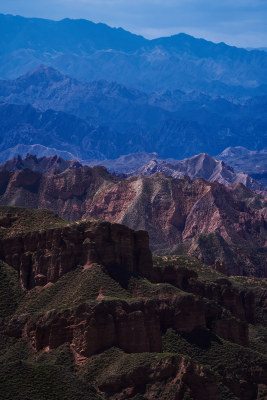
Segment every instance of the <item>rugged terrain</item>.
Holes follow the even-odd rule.
[[[234,183],[241,183],[252,190],[265,191],[266,187],[262,185],[248,175],[241,172],[235,173],[233,168],[221,161],[216,160],[207,154],[201,154],[181,161],[173,160],[166,161],[158,158],[157,154],[138,153],[136,154],[128,155],[115,160],[92,161],[87,163],[91,166],[99,165],[103,165],[109,168],[110,172],[126,176],[151,175],[157,172],[161,172],[175,178],[181,178],[188,175],[191,179],[202,178],[208,181],[216,181],[228,186]],[[0,169],[6,169],[13,172],[19,171],[23,169],[29,169],[36,172],[46,173],[54,169],[59,172],[63,172],[68,169],[78,168],[82,168],[83,164],[79,162],[75,159],[67,160],[56,155],[49,157],[37,157],[27,153],[24,159],[19,155],[0,164]],[[138,169],[134,169],[135,163],[142,164],[148,160],[149,162],[142,165]]]
[[[222,161],[218,161],[207,154],[200,154],[193,157],[179,161],[163,161],[155,159],[152,160],[138,169],[127,174],[134,176],[135,175],[151,175],[157,172],[161,172],[166,174],[175,178],[180,178],[186,175],[192,179],[199,178],[203,178],[208,181],[216,181],[227,186],[234,183],[241,183],[253,190],[265,190],[264,186],[256,181],[248,175],[242,172],[234,172],[233,168],[226,164]]]
[[[83,81],[103,79],[110,81],[116,81],[127,86],[149,91],[170,89],[201,90],[211,93],[233,96],[243,96],[266,93],[266,76],[267,54],[263,51],[250,51],[229,46],[223,43],[216,44],[202,39],[197,39],[185,34],[179,34],[168,37],[149,40],[132,34],[120,28],[116,29],[103,24],[95,24],[89,21],[65,19],[61,21],[55,21],[7,15],[0,15],[1,36],[0,75],[3,79],[16,77],[43,63],[49,64],[63,72]]]
[[[256,179],[266,184],[267,80],[267,53],[217,44],[183,34],[151,40],[117,29],[83,20],[55,21],[0,14],[0,163],[0,329],[0,400],[265,400],[267,396],[267,221],[266,193]],[[26,153],[43,155],[39,159]]]
[[[228,187],[216,182],[208,182],[200,178],[192,180],[188,177],[178,179],[159,173],[149,176],[137,176],[125,178],[111,174],[103,167],[81,167],[77,162],[61,173],[62,163],[58,157],[37,160],[33,157],[27,157],[28,168],[19,170],[15,166],[23,161],[19,159],[9,163],[9,169],[0,169],[0,204],[22,206],[32,208],[45,208],[50,209],[69,221],[74,221],[87,218],[96,218],[124,224],[131,228],[147,230],[150,236],[152,250],[191,254],[209,265],[215,265],[229,274],[266,276],[266,202],[264,198],[239,183]],[[44,174],[39,169],[49,166],[54,167]],[[30,165],[36,167],[31,170]]]
[[[6,378],[0,380],[0,393],[5,393],[5,399],[18,399],[24,396],[30,399],[77,399],[122,399],[240,399],[251,400],[264,398],[267,389],[266,362],[266,280],[233,278],[229,279],[193,259],[183,256],[155,257],[153,266],[147,233],[142,231],[135,232],[122,225],[90,220],[69,224],[52,213],[44,210],[34,211],[13,207],[0,207],[0,258],[1,290],[0,303],[1,329],[0,374]]]
[[[201,152],[213,155],[220,153],[228,146],[246,146],[252,150],[262,150],[266,144],[266,95],[241,100],[232,98],[213,97],[195,90],[187,92],[179,90],[148,93],[126,87],[115,82],[99,81],[83,83],[64,75],[50,67],[42,65],[15,80],[0,81],[0,119],[1,126],[0,135],[0,157],[4,161],[3,155],[25,145],[38,148],[40,146],[48,147],[52,153],[67,152],[82,160],[95,159],[114,159],[124,155],[139,152],[158,153],[160,157],[179,159],[192,156]]]
[[[248,174],[255,179],[260,182],[267,187],[267,149],[263,149],[262,151],[252,151],[247,149],[243,147],[231,147],[226,149],[220,154],[216,158],[223,161],[228,164],[232,166],[236,172],[243,172]]]
[[[38,158],[28,153],[24,159],[19,156],[8,160],[1,164],[0,165],[0,170],[7,170],[12,172],[16,172],[20,171],[24,169],[28,169],[34,172],[39,172],[43,174],[49,173],[51,171],[57,171],[57,173],[63,172],[69,169],[82,168],[82,165],[78,161],[74,159],[70,160],[66,160],[61,157],[57,156],[45,157]]]

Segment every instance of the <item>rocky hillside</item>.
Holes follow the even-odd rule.
[[[104,165],[112,172],[128,176],[151,175],[157,172],[160,172],[175,178],[181,178],[188,175],[191,179],[202,178],[208,181],[216,181],[227,186],[236,183],[241,183],[252,190],[265,191],[265,187],[243,172],[235,173],[233,169],[222,161],[218,161],[207,154],[200,154],[191,158],[179,161],[173,160],[165,161],[159,158],[156,153],[139,153],[125,156],[113,160],[105,160],[101,161],[93,160],[87,163],[92,166],[99,165]],[[46,173],[54,169],[58,172],[63,172],[68,169],[81,168],[84,166],[75,159],[71,160],[67,160],[56,155],[49,157],[42,157],[38,158],[28,153],[23,159],[20,155],[0,164],[0,169],[6,169],[13,172],[25,169],[29,169],[36,172]],[[133,166],[142,164],[138,169],[134,169]]]
[[[68,169],[82,168],[82,164],[80,164],[76,159],[70,160],[66,160],[61,157],[57,156],[45,157],[37,158],[35,155],[27,154],[25,158],[22,159],[19,155],[15,158],[13,158],[5,162],[0,165],[0,170],[8,170],[14,172],[20,171],[24,169],[29,169],[35,172],[39,172],[43,174],[47,173],[51,171],[63,172]]]
[[[162,161],[153,159],[147,164],[134,171],[130,172],[129,175],[151,175],[159,171],[175,178],[180,178],[186,175],[192,179],[199,178],[203,178],[208,181],[216,181],[227,186],[234,183],[241,183],[249,188],[253,190],[264,190],[264,186],[256,181],[248,175],[242,172],[235,173],[232,167],[226,164],[222,161],[218,161],[207,154],[202,153],[193,157],[179,161]]]
[[[18,171],[0,170],[0,204],[50,209],[70,221],[88,218],[97,218],[124,224],[131,228],[147,230],[150,236],[152,249],[156,251],[169,251],[194,255],[206,263],[214,265],[230,274],[266,276],[266,203],[264,198],[247,189],[241,184],[234,184],[228,188],[216,182],[208,182],[202,179],[192,180],[188,177],[177,179],[159,173],[149,176],[136,176],[128,178],[122,178],[109,173],[104,167],[83,167],[68,169],[62,172],[56,168],[45,174],[25,168]]]
[[[84,158],[105,158],[103,153],[110,158],[114,152],[113,145],[113,141],[119,141],[118,134],[112,128],[98,126],[98,127],[93,126],[88,122],[69,114],[52,110],[41,112],[30,105],[15,105],[4,103],[0,103],[0,149],[4,151],[17,146],[22,143],[30,146],[38,144],[44,146],[57,149],[66,153],[70,151],[75,157]],[[110,150],[106,149],[108,143]]]
[[[1,337],[0,360],[0,392],[5,394],[5,400],[16,400],[24,396],[32,400],[73,399],[95,400],[154,399],[233,400],[237,399],[248,400],[263,399],[267,392],[265,326],[266,297],[265,280],[227,279],[219,273],[189,257],[157,257],[152,261],[147,232],[133,231],[122,225],[90,220],[69,224],[46,210],[34,211],[13,207],[0,207],[0,333]]]
[[[252,151],[247,149],[243,147],[229,147],[216,157],[216,158],[225,162],[230,165],[238,172],[244,172],[248,174],[255,179],[267,187],[267,149],[260,151]]]

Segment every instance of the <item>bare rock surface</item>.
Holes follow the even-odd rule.
[[[208,182],[200,178],[192,180],[188,177],[178,179],[159,173],[148,176],[136,176],[125,179],[109,173],[104,167],[79,167],[69,168],[64,171],[51,170],[45,174],[29,169],[22,169],[14,173],[3,168],[0,172],[0,204],[23,206],[34,208],[46,208],[71,221],[89,218],[95,218],[124,224],[133,229],[148,231],[152,250],[180,252],[192,255],[209,265],[216,265],[228,274],[266,276],[266,200],[239,182],[227,187],[216,182]]]

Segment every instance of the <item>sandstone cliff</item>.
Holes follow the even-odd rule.
[[[173,400],[189,396],[193,399],[225,399],[222,390],[241,399],[253,400],[261,387],[267,384],[264,358],[250,350],[249,324],[258,323],[257,307],[264,310],[264,292],[256,300],[252,291],[240,288],[215,271],[210,271],[211,278],[204,280],[199,275],[204,267],[200,263],[195,270],[185,265],[178,259],[166,265],[160,257],[153,265],[147,233],[134,231],[124,226],[101,221],[91,220],[68,224],[51,213],[41,210],[33,211],[12,207],[0,207],[1,220],[0,263],[0,288],[8,295],[11,308],[6,307],[4,315],[0,306],[0,333],[10,342],[25,343],[30,360],[56,359],[67,352],[81,375],[90,383],[100,398],[121,399],[155,398],[155,393]],[[179,348],[185,339],[190,347],[204,335],[205,339],[198,349],[208,349],[216,344],[216,352],[230,351],[245,365],[231,373],[229,366],[224,366],[223,372],[216,367],[213,372],[209,359],[208,367],[204,367],[201,360],[187,355],[188,350]],[[16,289],[15,279],[9,283],[8,278],[14,272],[22,289]],[[33,367],[33,361],[25,365],[25,361],[12,368]],[[4,301],[0,295],[0,305]]]
[[[239,183],[227,188],[216,182],[207,182],[202,179],[190,180],[189,178],[177,179],[158,173],[151,176],[141,176],[124,179],[110,174],[103,167],[83,168],[69,169],[61,173],[55,170],[45,174],[28,169],[12,172],[4,169],[0,171],[0,204],[8,204],[24,206],[32,208],[48,208],[70,221],[86,218],[97,218],[124,224],[133,229],[149,231],[152,250],[164,250],[188,253],[211,265],[219,264],[230,274],[266,276],[266,201]]]

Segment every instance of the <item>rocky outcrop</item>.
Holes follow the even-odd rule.
[[[141,302],[136,304],[129,304],[125,302],[117,301],[109,302],[100,302],[92,306],[84,304],[71,312],[52,312],[45,315],[40,318],[35,322],[26,325],[26,334],[35,350],[39,351],[46,348],[53,349],[69,341],[73,350],[79,357],[89,357],[113,346],[118,346],[125,351],[131,353],[154,352],[162,352],[160,322],[152,303],[145,305]]]
[[[78,266],[89,266],[95,263],[102,265],[108,268],[115,266],[126,268],[128,271],[142,274],[147,276],[152,268],[152,257],[149,248],[149,240],[147,232],[142,231],[136,232],[122,225],[92,220],[59,228],[50,229],[43,231],[31,232],[25,235],[21,235],[4,239],[0,243],[0,256],[2,260],[16,269],[19,273],[22,286],[25,289],[30,289],[36,286],[43,286],[50,282],[55,282],[66,273]]]
[[[54,349],[67,342],[71,344],[72,349],[78,357],[89,357],[113,346],[118,346],[127,353],[162,352],[161,334],[169,328],[171,328],[178,332],[191,333],[198,329],[208,328],[212,330],[222,338],[244,346],[248,346],[248,329],[247,324],[224,314],[222,308],[214,303],[209,303],[204,300],[189,294],[177,294],[170,297],[160,298],[160,297],[149,300],[136,300],[129,302],[117,300],[104,300],[91,305],[83,304],[75,309],[63,312],[53,311],[47,313],[34,320],[29,320],[21,329],[21,334],[29,340],[34,350]],[[12,324],[19,325],[15,320]],[[12,325],[9,332],[12,333]]]
[[[124,226],[96,220],[91,220],[68,224],[47,212],[47,222],[40,221],[40,231],[36,231],[36,218],[45,219],[46,212],[42,210],[33,211],[8,207],[2,207],[1,211],[0,232],[0,257],[18,271],[24,291],[18,290],[11,314],[1,319],[1,331],[12,343],[19,340],[21,347],[26,340],[32,361],[42,359],[41,365],[48,363],[63,363],[60,368],[71,368],[86,376],[86,369],[95,376],[92,385],[103,398],[114,400],[144,396],[148,399],[164,396],[171,400],[183,399],[189,396],[193,399],[221,399],[221,386],[235,394],[237,398],[252,400],[257,393],[257,386],[266,383],[265,365],[263,357],[249,349],[248,321],[253,323],[254,297],[249,291],[236,289],[227,278],[207,280],[200,279],[197,272],[183,266],[175,265],[160,266],[159,261],[153,267],[147,232],[135,232]],[[230,374],[218,365],[218,353],[233,351],[243,359],[248,352],[246,359],[249,367]],[[13,277],[9,287],[14,286],[16,273],[12,268],[0,261],[0,273],[6,283],[8,274]],[[212,353],[213,345],[215,354],[208,355],[216,362],[216,368],[202,366],[198,356],[203,352]],[[261,303],[264,308],[266,294],[258,292],[257,305]],[[27,227],[30,222],[35,229],[28,233]],[[196,358],[189,353],[196,348]],[[51,223],[58,227],[46,228]],[[26,227],[19,225],[18,218]],[[178,354],[187,354],[187,358]],[[189,262],[189,258],[181,257]]]
[[[119,375],[114,373],[103,379],[99,384],[99,391],[106,399],[115,400],[121,400],[126,398],[130,398],[140,392],[144,393],[146,399],[151,400],[155,398],[155,393],[160,393],[161,398],[167,398],[171,400],[182,399],[186,395],[193,399],[204,400],[218,400],[221,398],[218,388],[216,376],[211,371],[204,367],[193,363],[190,360],[180,356],[170,356],[162,359],[151,364],[145,364],[142,366],[134,368],[131,372]]]
[[[104,166],[110,170],[120,174],[125,174],[125,176],[133,176],[144,175],[149,176],[157,172],[166,174],[175,178],[182,178],[188,175],[191,179],[202,178],[208,181],[216,181],[227,186],[236,183],[241,183],[252,190],[265,191],[266,188],[246,174],[241,172],[235,173],[232,167],[228,166],[225,162],[216,160],[216,159],[204,153],[182,160],[171,160],[167,161],[160,159],[156,153],[137,153],[126,155],[114,160],[94,160],[86,162],[86,165],[95,166]],[[33,171],[44,173],[51,171],[59,173],[68,170],[66,169],[82,168],[82,164],[74,159],[70,160],[66,160],[56,155],[49,157],[43,157],[37,158],[35,155],[27,154],[25,158],[18,156],[0,164],[0,169],[6,169],[13,172],[25,169],[30,169]],[[141,166],[136,169],[132,166],[138,162]]]
[[[173,265],[168,265],[163,267],[153,269],[150,280],[157,282],[167,282],[187,292],[191,292],[198,296],[204,297],[208,299],[212,300],[231,312],[232,315],[241,320],[251,323],[255,323],[255,296],[252,291],[235,287],[232,284],[228,279],[224,278],[202,281],[198,279],[198,273],[187,268]]]
[[[0,169],[3,170],[14,171],[12,172],[19,171],[24,169],[28,169],[35,172],[46,173],[50,171],[58,172],[56,173],[62,172],[68,169],[82,168],[82,166],[76,159],[70,160],[66,160],[56,155],[49,157],[43,157],[37,158],[35,155],[27,154],[25,158],[22,159],[19,155],[16,157],[4,162],[0,165]]]
[[[211,265],[224,265],[226,274],[267,276],[265,247],[267,238],[266,229],[266,205],[265,200],[239,183],[228,188],[216,182],[207,182],[202,179],[190,180],[191,178],[177,179],[158,173],[151,176],[139,176],[126,179],[109,174],[104,167],[82,168],[69,169],[61,173],[41,174],[27,169],[12,173],[1,170],[0,204],[8,204],[38,208],[48,208],[70,221],[86,218],[96,218],[124,224],[133,229],[148,231],[152,250],[167,249],[171,251],[188,253]]]
[[[130,275],[144,277],[155,282],[168,282],[178,287],[193,291],[196,295],[159,286],[150,299],[125,301],[117,300],[101,300],[101,295],[91,304],[83,304],[62,312],[53,310],[33,319],[28,317],[19,321],[13,320],[9,329],[14,336],[26,335],[36,352],[46,348],[56,348],[66,342],[70,342],[74,351],[81,357],[88,357],[115,345],[127,352],[161,352],[161,333],[170,328],[180,332],[192,332],[197,329],[210,328],[225,339],[247,346],[248,342],[247,324],[234,318],[234,314],[244,320],[245,316],[236,305],[231,304],[232,300],[241,300],[233,290],[225,290],[222,285],[212,290],[202,285],[198,290],[195,281],[197,275],[190,271],[169,266],[163,269],[153,267],[148,234],[142,231],[134,231],[122,225],[94,220],[89,220],[55,228],[11,235],[0,241],[0,256],[2,260],[17,270],[22,288],[27,291],[37,287],[45,287],[58,281],[61,277],[79,266],[83,267],[79,274],[91,269],[94,264],[100,264],[108,276],[120,279],[125,272]],[[231,310],[232,314],[226,314],[220,304]],[[132,288],[134,296],[143,297],[143,293],[138,294]]]
[[[256,181],[251,177],[249,175],[242,172],[235,172],[233,168],[229,166],[223,161],[219,161],[207,154],[202,153],[187,159],[179,161],[173,160],[167,161],[154,159],[137,169],[127,174],[131,176],[138,175],[151,175],[157,172],[164,173],[175,178],[181,178],[186,175],[192,179],[203,178],[209,181],[216,181],[227,186],[228,186],[234,183],[241,183],[251,189],[256,190],[265,190],[265,187]]]
[[[230,147],[226,148],[223,152],[216,156],[217,159],[223,161],[231,166],[238,172],[244,172],[252,177],[262,184],[262,185],[267,186],[267,172],[266,168],[267,162],[267,153],[266,149],[258,151],[254,150],[254,151],[249,150],[241,146],[236,147]]]

